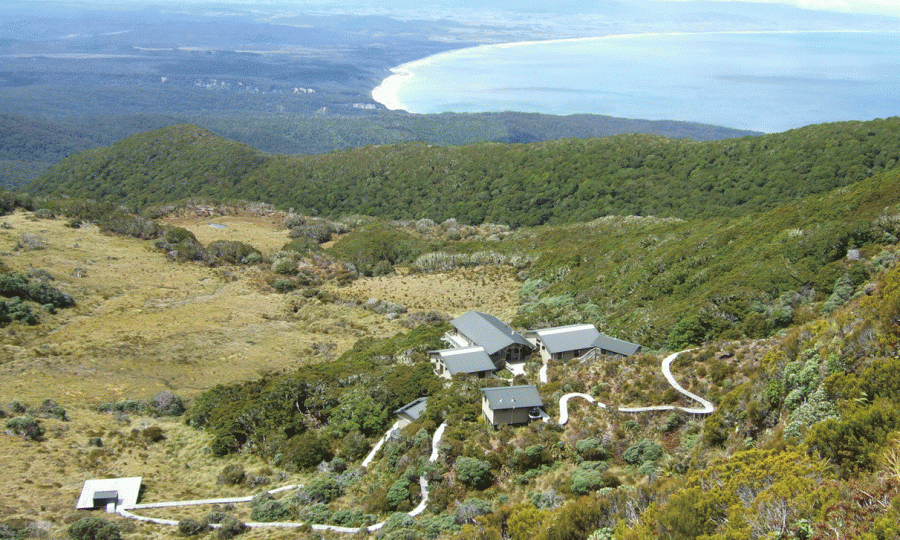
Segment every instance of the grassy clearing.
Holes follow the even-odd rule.
[[[401,270],[397,274],[360,280],[337,290],[337,294],[363,302],[372,297],[406,305],[409,311],[436,311],[457,316],[471,310],[483,311],[507,320],[514,316],[518,308],[518,291],[522,284],[516,278],[513,270],[501,267],[490,266],[458,269],[447,272],[423,274],[409,273]]]
[[[264,472],[266,465],[250,455],[216,460],[206,452],[207,435],[184,426],[179,419],[128,418],[95,412],[97,404],[128,399],[144,400],[165,388],[189,400],[210,386],[255,378],[267,371],[291,370],[302,362],[325,362],[341,353],[362,337],[385,337],[404,329],[401,324],[363,309],[355,300],[373,296],[406,304],[410,310],[434,310],[458,314],[474,308],[509,317],[514,312],[518,285],[510,274],[496,269],[467,269],[439,275],[401,275],[355,281],[351,286],[333,290],[339,297],[354,301],[327,303],[267,291],[261,268],[212,268],[169,261],[145,241],[100,234],[95,226],[69,229],[63,220],[37,220],[23,212],[2,217],[9,227],[0,229],[0,259],[14,271],[46,270],[55,278],[54,285],[75,297],[77,305],[53,315],[41,312],[42,323],[35,327],[12,325],[0,331],[0,407],[16,400],[35,407],[45,399],[53,399],[66,409],[72,421],[40,420],[47,431],[43,442],[33,442],[0,432],[0,458],[6,472],[0,478],[0,516],[45,521],[58,537],[70,523],[88,514],[73,509],[85,479],[142,475],[145,501],[175,500],[246,495],[305,479],[274,470],[268,486],[220,486],[215,481],[222,468],[233,461],[243,463],[249,474]],[[228,216],[178,218],[168,223],[190,229],[204,243],[217,239],[239,240],[271,253],[286,241],[286,233],[272,217]],[[123,522],[128,537],[166,538],[176,534],[167,527]],[[35,250],[16,249],[23,234],[37,235],[46,240],[46,248]],[[248,532],[246,538],[294,538],[297,532],[264,530]],[[161,426],[166,439],[152,444],[139,436],[143,429],[153,425]],[[184,516],[204,515],[210,509],[201,507]],[[88,444],[93,436],[103,440],[100,448]],[[225,230],[209,227],[210,222],[226,225]]]

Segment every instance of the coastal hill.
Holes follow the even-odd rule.
[[[403,113],[359,111],[353,115],[332,117],[300,116],[289,117],[245,116],[186,116],[151,114],[124,114],[78,117],[36,118],[10,114],[0,115],[0,162],[5,164],[4,174],[0,178],[0,188],[17,189],[63,159],[83,150],[107,146],[133,135],[189,122],[265,152],[287,154],[317,154],[369,145],[393,144],[418,141],[442,146],[467,144],[486,141],[516,143],[605,136],[629,133],[646,133],[697,140],[716,140],[759,134],[754,132],[686,122],[637,120],[595,115],[559,116],[511,112],[493,113],[415,115]]]
[[[900,118],[815,125],[782,133],[705,142],[633,134],[609,137],[522,144],[482,143],[450,147],[413,144],[367,147],[313,156],[288,156],[267,154],[217,136],[207,130],[185,124],[130,137],[107,148],[80,153],[54,167],[23,188],[30,194],[89,198],[117,204],[144,205],[171,202],[195,196],[221,200],[240,199],[262,201],[300,212],[332,217],[353,212],[393,219],[428,218],[439,222],[451,218],[473,225],[486,221],[516,226],[585,221],[608,215],[648,215],[685,218],[741,215],[776,207],[783,202],[845,186],[897,166],[900,152],[895,143],[900,132]]]

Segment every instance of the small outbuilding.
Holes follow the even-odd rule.
[[[399,419],[398,424],[401,429],[418,420],[425,411],[427,404],[427,397],[421,397],[398,409],[394,413]]]
[[[104,508],[109,512],[115,512],[117,508],[130,509],[136,505],[140,490],[142,477],[131,477],[127,478],[101,479],[93,479],[85,481],[83,488],[77,503],[76,509],[93,509]]]
[[[544,405],[536,387],[532,385],[521,385],[519,386],[498,387],[482,388],[483,395],[482,410],[484,418],[495,427],[504,424],[525,424],[540,417],[540,409]]]
[[[434,365],[434,371],[437,376],[449,379],[454,375],[461,374],[471,375],[479,378],[485,378],[489,376],[497,369],[483,347],[466,347],[468,348],[447,349],[431,351],[430,356],[431,360]]]

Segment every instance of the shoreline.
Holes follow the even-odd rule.
[[[394,111],[400,110],[414,114],[400,98],[399,93],[403,86],[415,77],[415,69],[432,64],[447,56],[454,56],[462,54],[470,54],[489,49],[505,49],[538,44],[570,43],[594,41],[622,38],[672,36],[725,35],[776,34],[821,34],[834,33],[855,34],[878,33],[900,33],[900,31],[838,30],[741,30],[738,31],[688,32],[684,31],[674,32],[655,32],[616,34],[596,36],[542,40],[533,40],[499,43],[485,44],[446,51],[408,62],[390,69],[392,74],[387,77],[376,87],[371,92],[372,99],[389,110]]]

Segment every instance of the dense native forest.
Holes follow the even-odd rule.
[[[39,219],[65,219],[72,228],[95,222],[105,233],[138,237],[172,264],[257,268],[265,277],[257,286],[286,295],[295,305],[341,303],[341,289],[356,280],[402,272],[430,274],[468,267],[494,267],[513,274],[520,283],[518,312],[511,325],[523,329],[588,321],[608,334],[644,344],[644,355],[553,365],[548,383],[539,383],[536,359],[513,382],[537,384],[550,418],[559,418],[558,398],[579,391],[611,405],[690,404],[660,376],[658,353],[697,347],[678,358],[672,368],[682,385],[716,404],[715,413],[701,417],[680,412],[625,414],[581,403],[565,426],[549,422],[495,430],[480,420],[480,389],[497,381],[437,380],[426,357],[449,327],[442,312],[409,314],[394,338],[361,340],[340,356],[232,384],[213,385],[177,412],[222,464],[219,482],[258,493],[263,481],[238,463],[251,457],[267,463],[265,478],[302,474],[304,487],[282,497],[260,496],[253,501],[250,521],[299,521],[358,527],[385,521],[375,538],[595,539],[681,538],[880,539],[900,535],[900,408],[897,355],[900,296],[900,204],[897,119],[812,126],[786,133],[702,143],[639,135],[539,143],[430,147],[424,144],[372,147],[307,157],[269,155],[189,125],[166,128],[71,157],[17,193],[3,193],[3,211],[26,210]],[[250,207],[260,200],[282,208],[291,241],[272,254],[239,242],[200,242],[190,231],[158,222],[186,207]],[[394,420],[391,411],[421,396],[430,396],[424,416],[388,442],[365,471],[359,463]],[[205,534],[221,514],[182,519],[181,534]],[[19,291],[55,291],[39,285],[41,275],[7,276]],[[407,514],[422,498],[421,478],[431,486],[427,511],[415,519]],[[103,404],[99,409],[118,414],[146,406],[135,400]],[[431,437],[438,425],[447,424],[437,460],[430,461]],[[6,428],[28,434],[23,408]],[[376,302],[371,309],[396,315],[404,306]],[[40,294],[18,300],[38,310]]]
[[[341,116],[212,116],[148,114],[109,114],[78,117],[37,118],[12,115],[0,115],[0,163],[4,164],[0,187],[16,189],[68,156],[87,149],[105,147],[132,135],[185,123],[203,126],[227,138],[266,152],[285,154],[317,154],[369,145],[405,143],[416,141],[445,146],[489,141],[496,142],[519,143],[631,133],[651,133],[668,137],[698,140],[715,140],[755,134],[750,132],[687,122],[638,120],[592,115],[557,116],[511,112],[493,113],[412,115],[414,114],[358,111]]]
[[[635,215],[687,218],[739,215],[773,208],[781,202],[835,189],[896,167],[900,152],[895,144],[900,122],[892,119],[817,125],[778,134],[705,142],[669,139],[650,135],[631,135],[525,144],[480,144],[446,147],[417,144],[368,147],[314,156],[286,156],[266,154],[192,126],[177,126],[131,137],[108,148],[85,152],[64,161],[27,185],[25,190],[31,194],[84,197],[142,207],[197,196],[219,199],[241,199],[263,201],[303,213],[331,217],[355,212],[390,219],[454,219],[467,224],[490,222],[519,226],[586,221],[608,215]]]

